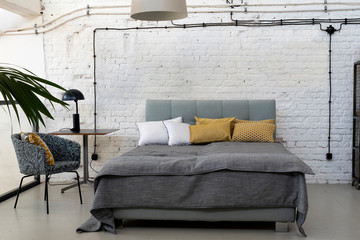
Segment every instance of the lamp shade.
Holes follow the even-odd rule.
[[[73,114],[73,128],[70,129],[71,131],[76,132],[80,132],[80,117],[78,113],[78,100],[83,100],[85,99],[84,96],[79,90],[75,89],[69,89],[69,90],[65,92],[62,98],[63,101],[75,101],[76,107],[76,112],[77,113]]]
[[[85,99],[84,96],[79,90],[75,89],[70,89],[66,92],[65,92],[62,98],[63,101],[72,101],[83,100]]]
[[[131,18],[139,20],[154,21],[158,21],[173,20],[180,19],[188,17],[187,16],[186,0],[132,0],[131,9]]]

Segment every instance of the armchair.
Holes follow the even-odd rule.
[[[76,170],[80,165],[80,144],[70,140],[56,136],[41,133],[37,133],[46,144],[50,150],[54,157],[55,165],[51,166],[47,165],[45,150],[41,146],[35,145],[29,142],[21,140],[21,134],[15,134],[11,136],[17,158],[20,171],[22,174],[26,175],[21,179],[14,207],[16,208],[22,184],[24,178],[36,175],[45,175],[45,191],[44,200],[46,200],[47,210],[47,214],[49,214],[48,191],[49,175],[65,172],[72,172],[76,173],[80,199],[80,203],[82,204],[82,199],[79,179],[79,175]]]

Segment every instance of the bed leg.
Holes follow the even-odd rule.
[[[275,231],[278,232],[288,232],[289,230],[289,222],[276,222],[275,225],[276,225],[275,227]]]
[[[121,228],[123,227],[123,219],[115,219],[115,226]]]

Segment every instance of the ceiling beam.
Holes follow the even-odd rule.
[[[0,0],[0,8],[2,8],[8,11],[21,15],[25,17],[35,17],[41,15],[41,7],[40,0]]]

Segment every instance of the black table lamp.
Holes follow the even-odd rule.
[[[85,99],[84,96],[79,90],[75,89],[70,89],[66,92],[65,92],[62,98],[63,101],[75,101],[76,105],[76,114],[73,114],[73,128],[71,129],[70,130],[74,132],[79,132],[80,130],[80,123],[78,111],[78,105],[77,101],[79,100],[83,100]]]

